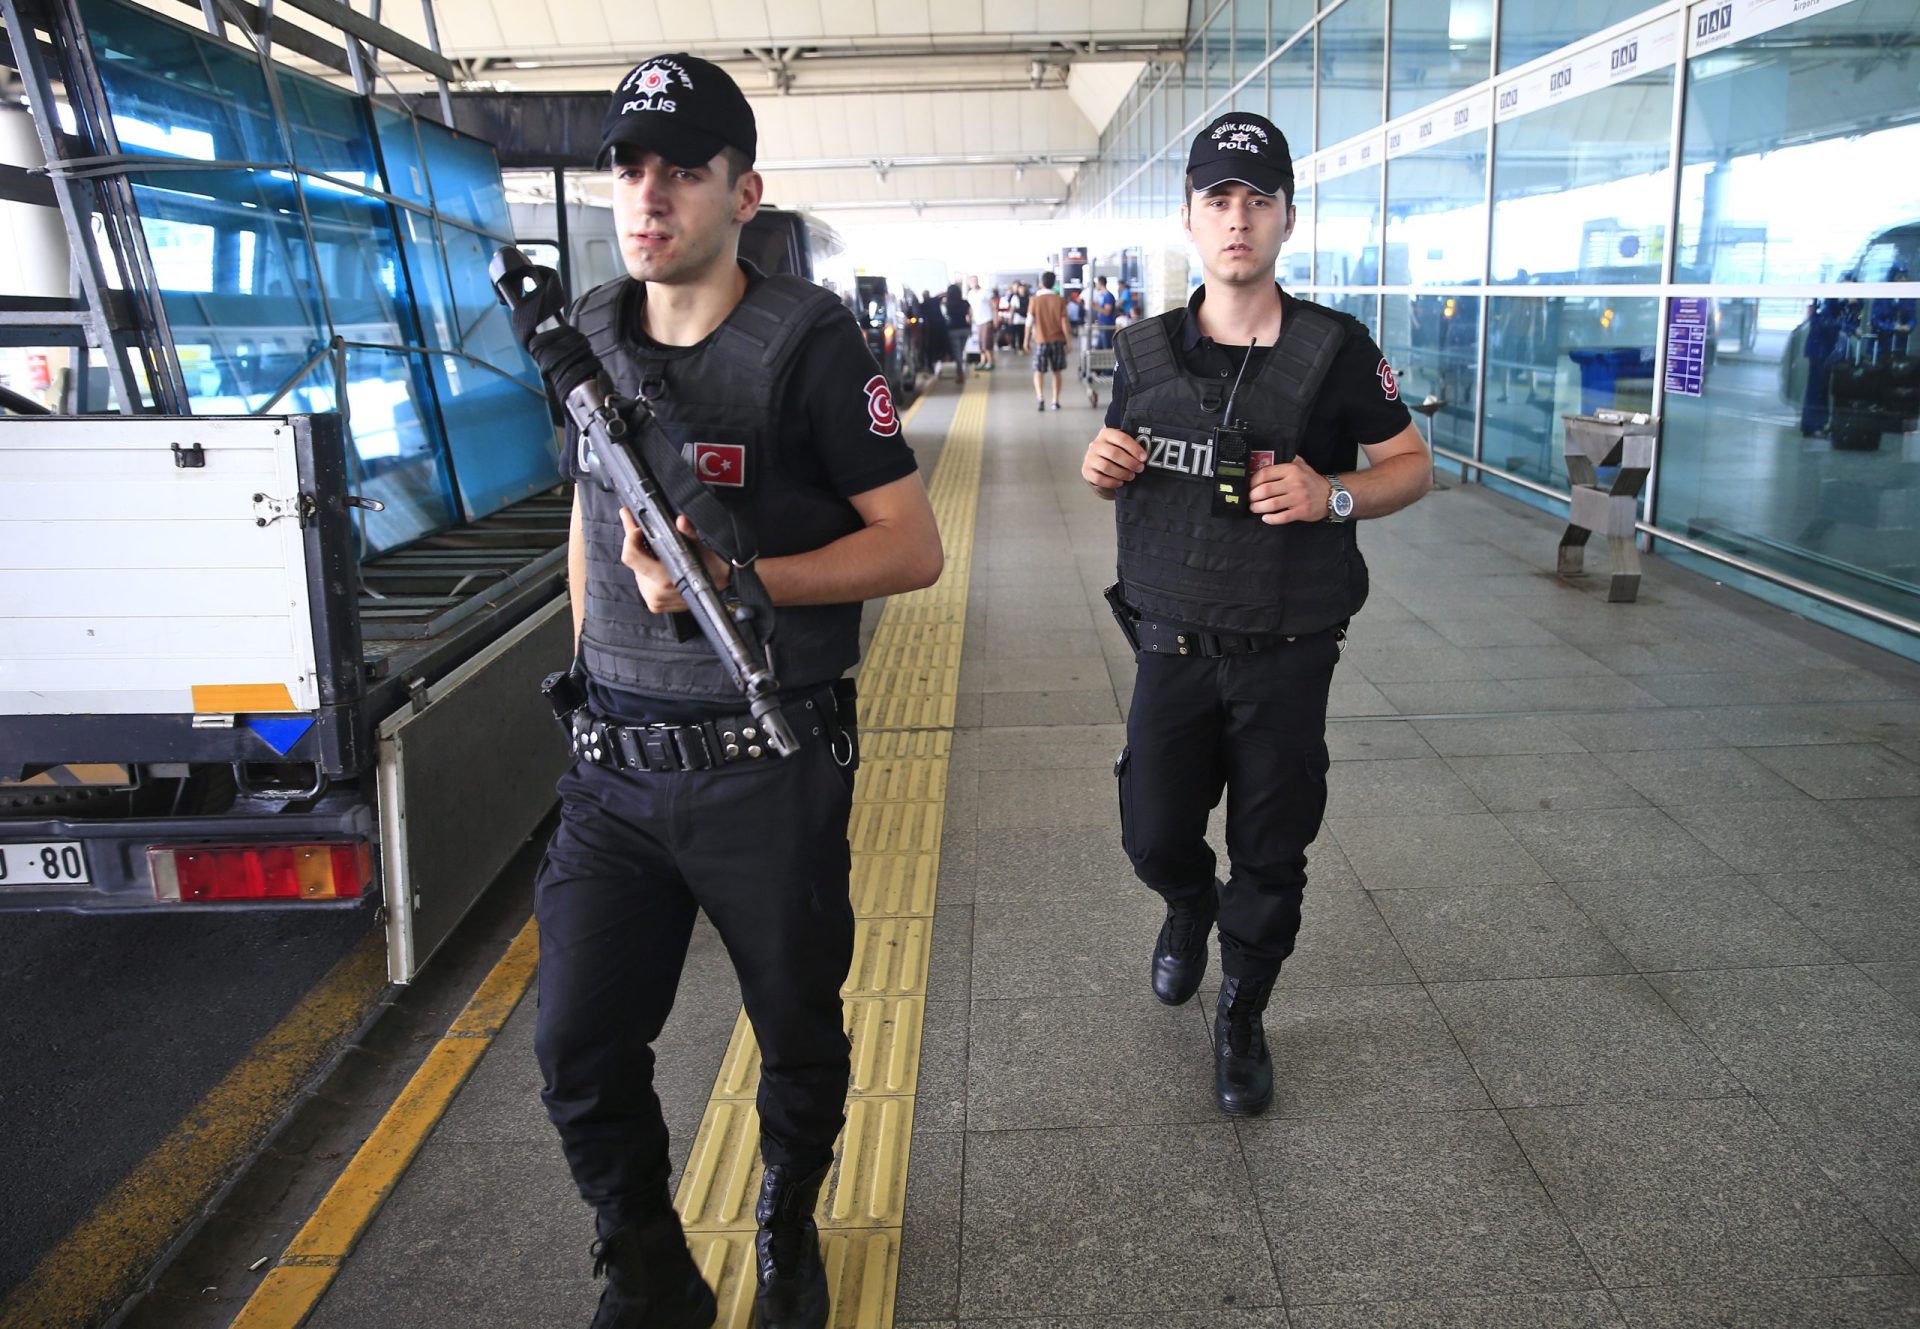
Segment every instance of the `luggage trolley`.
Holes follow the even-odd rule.
[[[1115,369],[1116,353],[1112,347],[1095,348],[1096,328],[1092,318],[1092,311],[1088,310],[1082,325],[1082,353],[1079,359],[1078,373],[1086,388],[1090,406],[1098,407],[1100,399],[1097,380],[1102,374],[1111,380]],[[1117,332],[1117,328],[1108,327],[1109,334]]]

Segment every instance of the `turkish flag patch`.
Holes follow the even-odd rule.
[[[1393,371],[1387,361],[1383,358],[1379,365],[1377,372],[1383,391],[1385,399],[1389,401],[1398,401],[1397,380]]]
[[[900,427],[889,386],[884,376],[876,374],[864,385],[871,432],[879,437],[891,437],[897,435]]]
[[[699,477],[709,485],[742,488],[746,485],[745,472],[746,450],[742,444],[695,443],[694,448],[694,467]]]

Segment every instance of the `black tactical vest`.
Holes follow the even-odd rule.
[[[832,293],[798,278],[778,274],[753,282],[743,300],[695,353],[676,356],[648,355],[623,334],[637,325],[645,286],[625,277],[596,288],[579,301],[574,317],[620,394],[648,397],[687,460],[757,541],[761,556],[780,556],[815,550],[862,527],[857,509],[820,479],[801,476],[784,453],[779,409],[788,375],[808,335],[830,319],[852,317]],[[727,701],[741,696],[702,634],[679,640],[671,617],[647,610],[630,571],[618,561],[625,537],[615,496],[589,477],[578,482],[587,558],[587,606],[580,642],[588,674],[607,686],[645,694]],[[773,666],[784,690],[821,685],[839,677],[857,661],[860,604],[780,607],[772,636]]]
[[[1250,514],[1213,515],[1213,430],[1219,426],[1232,380],[1200,376],[1186,369],[1178,350],[1185,308],[1133,324],[1116,337],[1117,356],[1126,373],[1127,395],[1122,427],[1148,448],[1149,466],[1116,493],[1119,572],[1127,601],[1146,619],[1250,636],[1306,634],[1345,622],[1365,601],[1369,582],[1351,523],[1299,522],[1271,527]],[[1316,397],[1354,321],[1310,302],[1288,303],[1280,340],[1257,373],[1240,383],[1233,414],[1249,426],[1251,450],[1272,451],[1280,461],[1298,455],[1322,475],[1352,470],[1357,463],[1355,443],[1302,437]]]

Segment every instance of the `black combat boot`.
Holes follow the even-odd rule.
[[[670,1211],[664,1215],[641,1223],[612,1226],[602,1219],[603,1236],[592,1247],[595,1277],[605,1272],[607,1279],[591,1329],[709,1329],[717,1317],[717,1300],[691,1257],[678,1216]]]
[[[813,1210],[829,1169],[827,1165],[802,1178],[783,1165],[768,1165],[765,1170],[755,1213],[760,1229],[756,1237],[757,1272],[756,1329],[825,1329],[829,1319],[829,1293]]]
[[[1223,1112],[1235,1116],[1257,1116],[1269,1106],[1273,1089],[1272,1064],[1265,1037],[1262,1018],[1275,982],[1273,978],[1258,979],[1226,977],[1219,996],[1214,1025],[1216,1064],[1216,1101]]]
[[[1156,940],[1152,965],[1152,987],[1157,1000],[1177,1007],[1189,1000],[1200,987],[1205,972],[1211,931],[1218,915],[1220,883],[1216,880],[1208,890],[1193,900],[1169,905],[1166,920]]]

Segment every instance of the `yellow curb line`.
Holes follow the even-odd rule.
[[[295,1329],[311,1312],[379,1209],[531,983],[537,964],[537,927],[530,918],[434,1048],[232,1323],[235,1329]]]
[[[98,1323],[129,1294],[176,1237],[263,1138],[333,1045],[356,1029],[387,989],[384,938],[372,931],[337,963],[300,1001],[52,1251],[0,1305],[0,1324],[13,1329],[59,1329]]]

